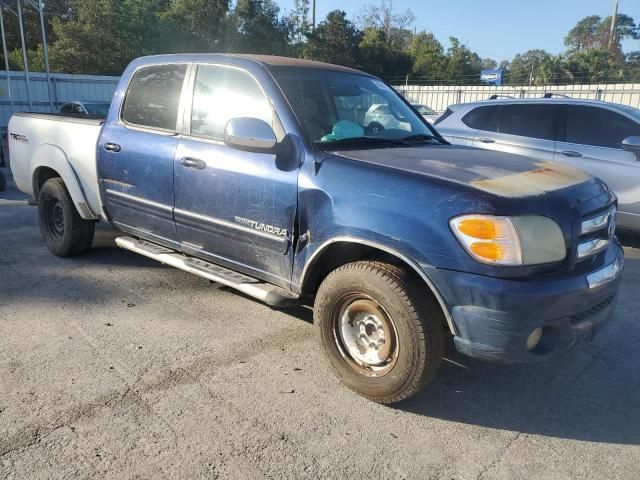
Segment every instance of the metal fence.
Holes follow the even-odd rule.
[[[487,99],[492,95],[503,95],[522,98],[542,97],[546,92],[565,95],[570,97],[584,99],[596,99],[640,108],[640,83],[629,84],[608,84],[541,86],[433,86],[399,85],[394,88],[403,93],[407,99],[413,102],[425,104],[442,114],[450,104],[465,103]]]
[[[5,128],[12,113],[22,111],[50,112],[50,106],[45,73],[29,73],[29,79],[31,106],[29,104],[29,97],[27,93],[27,85],[23,72],[9,72],[11,98],[9,98],[9,91],[6,72],[1,72],[0,77],[0,126]],[[55,111],[64,103],[71,101],[110,101],[118,83],[120,77],[87,75],[51,74],[52,98]]]

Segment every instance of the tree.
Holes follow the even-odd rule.
[[[592,48],[598,45],[598,34],[602,21],[601,16],[593,15],[581,19],[566,35],[564,42],[570,53]]]
[[[603,19],[599,16],[593,15],[582,19],[568,32],[564,42],[567,47],[570,54],[580,52],[594,48],[601,49],[608,49],[610,44],[609,39],[610,30],[612,19],[611,15]],[[613,42],[613,50],[622,56],[620,41],[626,38],[640,38],[640,26],[635,26],[634,19],[624,14],[618,14],[616,18],[616,25]]]
[[[496,69],[498,64],[497,63],[494,59],[488,58],[483,58],[481,62],[481,69],[485,70],[485,69],[489,70],[494,69]]]
[[[412,73],[415,75],[429,78],[433,80],[438,80],[442,79],[446,72],[447,61],[442,44],[438,41],[432,33],[420,32],[412,38],[408,51],[413,60]]]
[[[479,81],[480,71],[482,67],[482,60],[477,53],[473,52],[467,47],[461,44],[458,39],[454,37],[449,37],[450,46],[447,52],[447,59],[446,74],[453,84],[477,83]]]
[[[161,36],[164,40],[160,48],[164,51],[208,51],[225,50],[228,43],[229,27],[226,18],[229,8],[229,0],[173,0],[168,4],[166,9],[159,12],[159,17],[164,23],[161,28],[167,34]]]
[[[290,35],[290,40],[293,45],[300,45],[305,42],[311,31],[311,23],[309,20],[310,4],[310,0],[295,0],[294,7],[288,18]]]
[[[346,17],[346,12],[339,10],[334,10],[327,15],[326,19],[321,22],[310,36],[304,51],[305,58],[353,67],[357,67],[360,65],[359,50],[359,45],[363,34]]]
[[[557,85],[567,83],[574,81],[573,73],[570,70],[566,60],[562,55],[546,57],[535,71],[533,80],[535,85]]]
[[[59,72],[84,73],[120,74],[126,66],[134,57],[155,53],[159,43],[160,33],[160,26],[154,2],[147,0],[96,0],[89,2],[82,0],[72,0],[73,16],[68,20],[58,17],[52,19],[52,26],[56,40],[51,46],[50,52],[52,68]]]
[[[404,76],[410,71],[412,63],[412,59],[410,55],[404,51],[392,49],[388,44],[384,31],[372,28],[363,31],[362,39],[359,45],[359,50],[362,68],[369,73],[385,78]]]
[[[230,21],[234,34],[231,41],[234,50],[240,52],[259,53],[277,55],[283,55],[288,53],[289,26],[288,20],[279,18],[279,8],[273,0],[239,0],[230,15]]]
[[[624,80],[624,71],[618,57],[614,52],[601,48],[593,48],[591,49],[578,52],[570,56],[568,60],[569,68],[577,82],[582,83],[613,82]]]
[[[509,68],[509,72],[507,80],[509,84],[523,85],[529,83],[530,78],[535,77],[536,70],[545,62],[550,58],[550,54],[543,50],[539,49],[535,49],[524,52],[523,54],[517,54],[510,63]]]
[[[624,14],[618,14],[616,17],[616,23],[614,37],[610,43],[610,32],[612,17],[606,17],[601,23],[598,30],[597,36],[599,43],[598,47],[609,49],[620,56],[620,61],[624,61],[621,45],[621,40],[628,38],[636,39],[640,37],[640,25],[635,26],[634,19]]]
[[[399,50],[406,48],[408,44],[412,34],[410,27],[415,20],[415,16],[412,11],[408,9],[403,13],[395,13],[392,0],[380,0],[379,6],[373,5],[367,5],[362,8],[358,20],[361,30],[374,29],[382,31],[387,43],[391,48]]]

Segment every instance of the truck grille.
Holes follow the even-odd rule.
[[[615,205],[603,212],[588,215],[581,223],[581,230],[576,255],[578,261],[586,259],[606,249],[611,242],[615,234],[616,218],[617,211]]]

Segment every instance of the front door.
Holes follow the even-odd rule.
[[[565,129],[556,147],[555,158],[557,162],[569,164],[602,179],[618,197],[618,225],[640,230],[640,163],[632,152],[622,150],[622,140],[629,136],[640,136],[640,124],[617,112],[602,107],[575,105],[566,105],[566,113],[563,117]]]
[[[292,242],[297,200],[298,165],[275,154],[253,153],[230,148],[224,142],[224,129],[228,120],[237,117],[252,117],[261,119],[273,126],[277,120],[267,97],[256,79],[246,71],[235,67],[205,64],[196,65],[193,81],[193,102],[190,115],[185,118],[185,134],[179,143],[175,158],[175,221],[178,235],[183,252],[202,257],[285,287],[289,285],[293,259]]]
[[[125,97],[120,118],[105,124],[98,147],[100,156],[99,169],[100,185],[106,211],[114,224],[123,230],[151,240],[177,247],[177,236],[173,219],[174,196],[173,183],[174,156],[178,145],[177,122],[182,88],[188,63],[156,65],[141,67],[134,73]]]

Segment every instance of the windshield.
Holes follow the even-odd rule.
[[[84,104],[85,108],[90,115],[98,115],[106,117],[109,111],[110,105],[109,103],[100,103],[90,104],[86,103],[88,104]]]
[[[343,72],[310,68],[283,68],[273,67],[273,73],[311,140],[321,146],[350,139],[363,143],[369,138],[371,147],[384,145],[384,140],[395,141],[411,138],[427,141],[437,135],[425,123],[400,97],[396,92],[380,80],[368,76]]]

